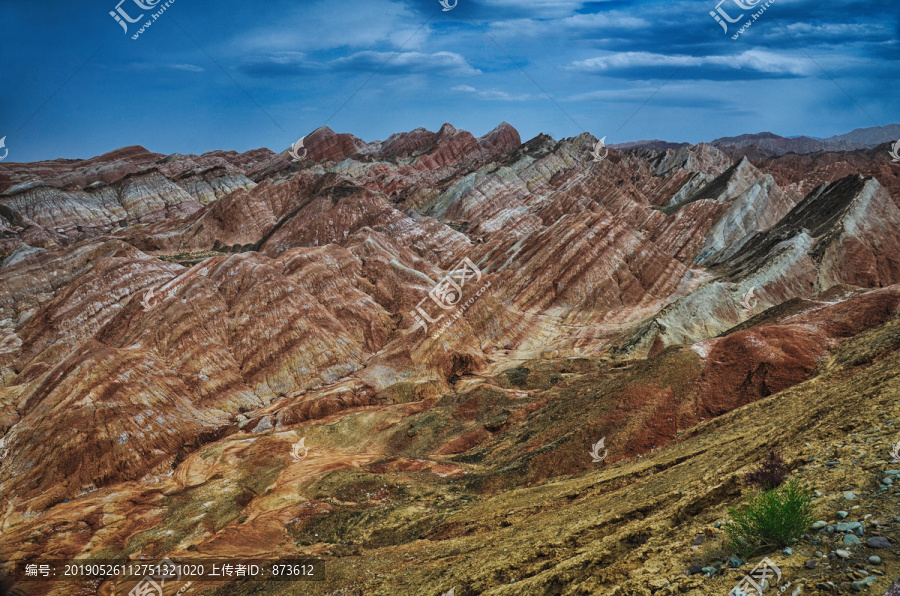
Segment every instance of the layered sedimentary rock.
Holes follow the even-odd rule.
[[[763,155],[753,160],[756,165],[765,171],[770,172],[780,186],[795,190],[804,196],[823,183],[830,183],[852,175],[873,176],[890,193],[893,200],[900,206],[900,166],[893,162],[891,156],[892,144],[884,144],[872,149],[835,153],[826,152],[809,155],[788,154],[778,157]]]
[[[591,470],[587,449],[603,436],[614,448],[609,462],[640,456],[677,440],[689,428],[817,378],[823,361],[893,324],[900,308],[900,215],[895,182],[875,153],[804,157],[794,156],[734,159],[711,145],[611,150],[603,161],[590,156],[597,139],[588,134],[557,141],[543,134],[524,143],[505,122],[480,138],[446,124],[435,132],[419,129],[371,142],[322,127],[305,136],[302,159],[266,150],[163,156],[133,146],[89,160],[0,165],[0,476],[2,560],[42,555],[198,553],[211,556],[347,554],[318,540],[340,527],[343,548],[385,549],[412,541],[460,538],[467,530],[407,504],[417,494],[453,486],[489,499],[504,490]],[[886,331],[866,363],[889,354],[892,335]],[[311,458],[293,461],[290,448],[305,437]],[[50,531],[65,520],[70,531]]]
[[[0,255],[6,255],[22,244],[42,247],[99,237],[134,225],[181,218],[239,189],[251,190],[256,184],[244,174],[271,157],[272,153],[266,149],[242,153],[216,151],[200,156],[175,154],[168,157],[149,152],[141,147],[129,147],[87,160],[59,160],[34,164],[0,164],[0,214],[8,223],[0,222]]]

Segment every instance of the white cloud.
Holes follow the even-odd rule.
[[[470,76],[480,74],[480,71],[474,68],[459,54],[443,51],[430,54],[415,52],[404,52],[397,54],[386,52],[365,51],[356,53],[348,57],[335,60],[330,64],[337,67],[370,69],[382,67],[382,71],[392,72],[401,71],[405,73],[428,72],[439,72],[459,76]]]
[[[241,65],[242,70],[251,75],[267,77],[291,76],[318,71],[355,71],[388,74],[413,74],[430,73],[453,76],[474,76],[482,73],[470,65],[462,55],[451,52],[422,53],[418,52],[389,52],[363,51],[348,56],[329,61],[311,61],[304,52],[277,52],[266,55],[259,55],[246,58]]]
[[[170,67],[174,69],[187,71],[190,72],[204,72],[205,70],[204,68],[191,64],[171,64]]]
[[[749,50],[737,55],[708,56],[692,57],[684,55],[666,55],[647,52],[624,52],[573,62],[567,69],[583,72],[600,74],[621,70],[651,67],[679,67],[684,66],[699,67],[710,66],[774,74],[786,74],[800,76],[813,74],[815,70],[814,65],[807,58],[797,58],[760,50]]]
[[[867,24],[835,23],[824,23],[815,25],[810,23],[793,23],[785,26],[790,34],[801,36],[812,36],[826,38],[830,37],[842,41],[868,40],[890,38],[892,33],[891,28],[883,25]]]
[[[271,51],[319,51],[340,48],[359,48],[385,44],[396,49],[417,49],[423,47],[430,34],[430,27],[422,27],[421,18],[403,3],[386,0],[341,0],[339,11],[332,0],[319,0],[312,2],[297,3],[292,10],[286,10],[277,23],[268,23],[250,30],[233,41],[235,49],[243,53],[253,53]]]
[[[545,37],[549,35],[582,36],[595,32],[606,37],[615,36],[625,32],[650,26],[651,24],[645,19],[618,11],[612,11],[603,13],[587,14],[578,14],[552,20],[527,18],[499,21],[491,24],[490,29],[491,33],[502,38]]]
[[[508,9],[520,15],[523,10],[539,14],[545,18],[550,18],[563,16],[572,14],[572,12],[583,7],[588,2],[575,0],[531,0],[527,2],[520,0],[483,0],[483,4],[491,8]]]
[[[503,91],[495,90],[480,90],[468,85],[459,85],[451,88],[451,91],[461,92],[470,94],[479,99],[488,100],[511,101],[526,101],[535,97],[529,94],[511,94]]]

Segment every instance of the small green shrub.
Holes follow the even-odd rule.
[[[799,539],[815,520],[812,503],[813,491],[795,479],[779,487],[757,493],[739,508],[729,508],[731,519],[725,526],[729,548],[745,559],[753,553],[789,546],[794,539]]]

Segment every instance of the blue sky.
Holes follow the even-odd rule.
[[[279,151],[323,124],[370,141],[422,126],[436,131],[445,121],[480,136],[504,120],[516,126],[525,141],[541,132],[560,138],[588,131],[612,143],[651,138],[693,142],[752,132],[825,137],[859,128],[900,122],[900,41],[900,8],[896,3],[849,0],[777,0],[735,41],[732,36],[766,0],[725,0],[719,7],[730,17],[745,16],[726,33],[711,15],[719,0],[681,1],[459,0],[455,9],[444,12],[438,0],[176,0],[135,40],[131,38],[166,0],[124,0],[119,7],[132,18],[145,15],[126,32],[110,15],[120,0],[58,1],[0,0],[1,71],[6,91],[0,95],[0,137],[5,136],[10,161],[92,157],[125,145],[141,145],[160,153],[201,153],[216,149],[247,150],[264,146]]]

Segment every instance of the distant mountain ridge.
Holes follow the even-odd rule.
[[[719,148],[730,147],[741,149],[751,147],[755,147],[774,155],[783,155],[789,153],[805,154],[823,151],[848,151],[873,148],[884,143],[893,142],[900,138],[900,124],[890,124],[882,127],[859,128],[847,133],[822,139],[818,139],[805,136],[785,137],[769,132],[762,132],[754,134],[745,134],[732,137],[722,137],[714,140],[709,143]],[[661,151],[681,148],[689,143],[676,143],[654,139],[609,145],[610,147],[621,150],[644,148]]]
[[[677,143],[655,139],[653,140],[646,140],[609,145],[609,147],[619,150],[624,151],[637,148],[644,149],[650,149],[656,151],[665,151],[671,149],[676,150],[691,145],[685,142]]]

